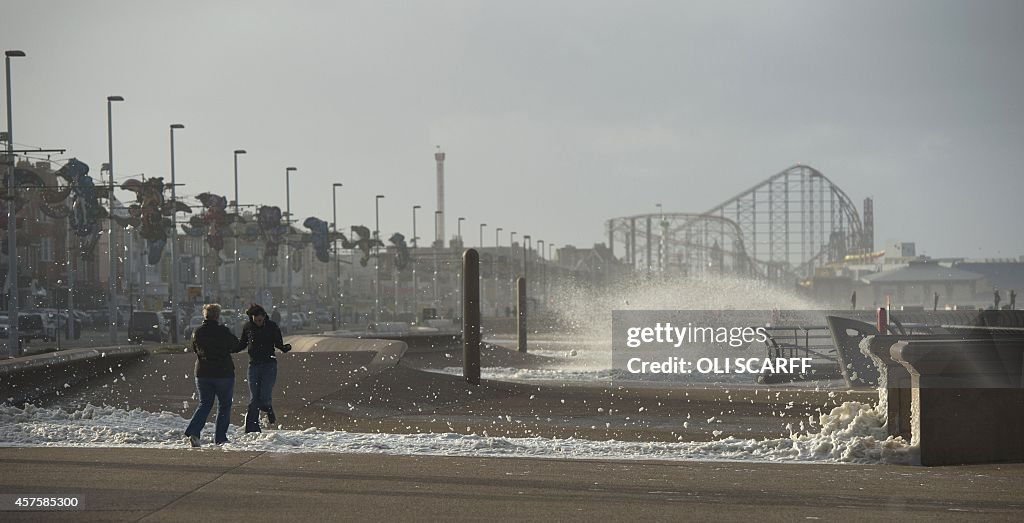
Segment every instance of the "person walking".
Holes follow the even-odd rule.
[[[240,351],[238,338],[233,335],[228,328],[219,323],[221,308],[220,304],[206,304],[203,308],[203,323],[197,328],[192,337],[192,350],[197,356],[195,367],[195,379],[199,400],[199,404],[185,432],[187,438],[192,447],[199,447],[201,432],[212,410],[215,398],[218,402],[218,410],[215,427],[215,443],[219,445],[227,442],[227,433],[229,426],[234,384],[234,367],[231,354]]]
[[[281,328],[281,314],[278,309],[274,307],[271,314],[270,319]],[[287,326],[283,327],[282,332],[287,331]]]
[[[238,346],[239,350],[247,349],[250,358],[248,376],[251,397],[245,420],[245,432],[261,432],[259,421],[259,411],[266,411],[269,425],[276,424],[276,415],[272,406],[272,392],[277,376],[277,360],[275,356],[275,348],[287,353],[291,350],[291,345],[283,343],[282,333],[276,322],[268,319],[265,309],[257,304],[253,304],[245,311],[249,318],[244,327]]]

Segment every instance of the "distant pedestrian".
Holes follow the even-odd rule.
[[[1016,293],[1014,289],[1011,289],[1009,295],[1009,304],[1010,310],[1015,310],[1016,302]]]
[[[939,293],[936,291],[934,294],[933,311],[937,311],[937,308],[940,297]]]
[[[245,432],[261,432],[259,421],[259,414],[261,410],[267,413],[269,425],[276,424],[276,415],[272,406],[272,392],[277,376],[277,361],[275,355],[275,348],[288,353],[292,346],[283,343],[282,333],[276,322],[268,319],[265,309],[257,304],[253,304],[245,311],[250,320],[245,324],[238,346],[238,350],[247,349],[250,358],[248,376],[251,397],[245,420]]]
[[[857,295],[855,289],[852,293],[850,300],[851,304],[851,310],[856,310],[857,306],[856,304],[857,302]]]
[[[994,309],[999,311],[1000,307],[1001,297],[998,288],[994,289]]]
[[[192,337],[192,349],[196,354],[195,379],[199,400],[199,404],[185,433],[192,447],[200,447],[200,435],[212,409],[215,397],[218,402],[218,410],[215,432],[215,443],[219,445],[227,442],[227,431],[229,427],[234,383],[234,368],[231,353],[240,352],[238,338],[233,335],[228,328],[219,323],[221,308],[220,304],[208,304],[203,307],[203,323],[197,328]]]

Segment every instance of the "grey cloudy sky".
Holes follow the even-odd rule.
[[[485,242],[492,245],[495,225],[511,230],[559,244],[589,245],[604,240],[604,221],[610,217],[654,211],[657,202],[674,211],[703,211],[799,161],[817,167],[859,203],[866,195],[876,198],[876,244],[890,238],[918,242],[918,250],[934,256],[1024,256],[1024,241],[1016,222],[1024,189],[1024,66],[1024,1],[696,2],[672,1],[337,1],[177,1],[171,2],[6,0],[0,8],[0,47],[28,53],[13,63],[15,142],[66,149],[98,172],[106,157],[106,95],[119,94],[128,101],[114,106],[115,174],[169,175],[168,124],[186,124],[176,135],[177,173],[185,194],[232,192],[232,150],[243,147],[241,202],[284,205],[284,167],[293,164],[292,207],[299,218],[315,214],[331,222],[331,183],[340,181],[339,223],[372,225],[374,195],[383,192],[381,230],[411,233],[411,205],[422,204],[419,236],[431,237],[430,215],[434,209],[434,145],[447,150],[448,230],[454,235],[456,215],[468,217],[463,232],[469,245],[477,244],[478,224],[486,221]]]

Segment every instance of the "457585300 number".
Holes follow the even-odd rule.
[[[14,505],[20,508],[71,508],[78,507],[80,500],[76,497],[17,497],[14,502]]]

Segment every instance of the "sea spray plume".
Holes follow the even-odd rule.
[[[637,274],[605,284],[598,285],[578,282],[563,284],[553,290],[550,299],[550,307],[564,329],[594,338],[610,339],[612,312],[616,310],[810,310],[819,310],[825,308],[811,300],[762,280],[723,276],[690,277],[676,276],[649,276]]]

